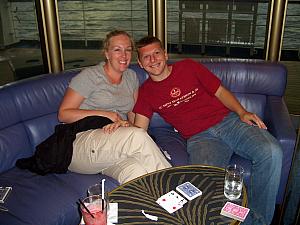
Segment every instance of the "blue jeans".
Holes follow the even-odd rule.
[[[252,165],[250,184],[247,190],[250,211],[252,216],[248,216],[244,223],[255,224],[260,224],[262,223],[271,224],[275,208],[276,198],[280,180],[282,163],[282,150],[277,140],[266,130],[251,126],[241,121],[236,113],[231,113],[218,124],[208,129],[193,136],[187,140],[187,150],[189,154],[189,159],[191,164],[202,164],[218,166],[223,168],[227,166],[233,153],[238,155],[251,161]],[[264,220],[264,222],[253,222],[253,220],[260,221]]]

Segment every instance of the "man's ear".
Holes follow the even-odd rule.
[[[168,60],[168,52],[167,54],[166,50],[164,50],[165,59]]]
[[[137,61],[140,67],[143,68],[143,67],[138,57],[137,60]]]

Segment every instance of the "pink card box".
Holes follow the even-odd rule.
[[[250,210],[249,208],[246,208],[236,204],[229,202],[227,202],[223,207],[220,214],[224,216],[226,216],[240,221],[243,222],[247,216]]]

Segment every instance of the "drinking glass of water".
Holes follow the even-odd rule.
[[[99,184],[95,184],[89,187],[87,191],[88,192],[88,196],[96,195],[100,195],[101,197],[102,191],[102,187],[101,183],[97,183]],[[104,191],[105,193],[105,190]]]
[[[243,182],[243,176],[244,170],[241,166],[234,164],[227,166],[225,172],[225,176],[224,193],[225,197],[229,199],[230,200],[235,200],[240,198],[242,190]]]

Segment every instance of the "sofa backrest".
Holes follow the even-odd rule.
[[[57,115],[57,111],[69,81],[78,71],[71,71],[55,75],[51,74],[47,74],[16,82],[4,86],[0,88],[0,166],[0,172],[2,172],[13,167],[17,159],[31,156],[35,150],[35,146],[41,142],[53,133],[55,125],[58,123]]]
[[[13,83],[0,87],[0,173],[13,167],[17,159],[31,156],[35,150],[35,146],[44,140],[53,133],[55,125],[58,125],[57,113],[59,106],[65,91],[71,78],[77,74],[79,70],[74,71],[68,71],[57,74],[47,74]],[[256,113],[263,118],[267,95],[282,97],[284,93],[286,84],[286,70],[284,66],[276,63],[244,61],[218,60],[203,60],[203,64],[221,79],[225,87],[229,88],[239,99],[248,110]],[[150,128],[164,127],[173,128],[156,113],[151,120]],[[134,64],[129,67],[137,72],[141,84],[148,77],[147,73],[136,64]]]
[[[215,74],[222,80],[222,84],[231,91],[248,111],[256,113],[264,120],[265,114],[264,108],[265,109],[267,98],[269,96],[276,96],[281,97],[284,95],[287,81],[287,72],[286,67],[282,64],[263,61],[251,60],[232,60],[234,59],[221,60],[215,59],[217,60],[203,60],[203,64],[211,71]]]

